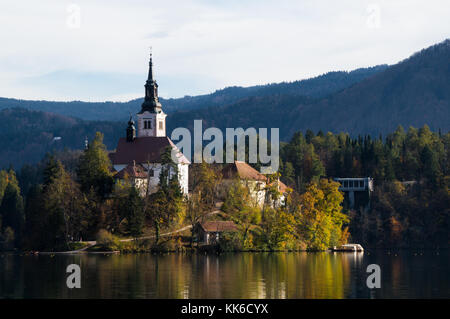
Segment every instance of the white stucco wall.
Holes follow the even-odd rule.
[[[251,196],[255,202],[256,206],[262,207],[264,204],[266,192],[265,189],[266,183],[262,181],[246,181],[244,180],[240,182],[249,187]]]
[[[188,179],[189,169],[189,165],[187,164],[178,164],[178,166],[179,176],[178,176],[181,189],[186,196],[188,193],[188,183],[189,177]]]
[[[161,172],[162,166],[160,163],[141,163],[147,169],[153,169],[154,174],[150,177],[149,182],[149,195],[157,191],[159,182],[159,177]],[[186,196],[188,193],[188,172],[189,174],[188,164],[178,164],[178,177],[180,185],[182,191]],[[114,167],[118,172],[126,167],[126,165],[114,165]],[[172,169],[169,176],[171,177],[176,173]]]
[[[240,183],[244,186],[248,187],[250,194],[253,206],[263,207],[265,199],[265,189],[266,183],[262,181],[240,180]],[[218,193],[219,198],[225,199],[229,188],[235,181],[234,179],[223,179],[219,188]]]
[[[153,169],[154,174],[150,177],[149,182],[149,186],[148,184],[149,190],[149,194],[155,193],[158,190],[159,178],[161,171],[162,165],[159,163],[152,163],[148,164],[142,164],[147,170],[152,169]]]
[[[167,115],[164,113],[151,113],[147,111],[138,115],[138,137],[149,136],[166,136],[166,125],[165,120]],[[145,130],[144,121],[151,121],[151,128]],[[162,122],[162,128],[160,128],[160,122]]]

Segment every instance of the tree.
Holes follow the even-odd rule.
[[[230,218],[239,226],[242,236],[242,244],[244,248],[251,248],[252,244],[252,240],[249,236],[249,232],[252,227],[260,223],[262,217],[261,208],[251,203],[254,203],[251,198],[250,190],[247,186],[242,184],[240,180],[235,180],[230,186],[223,205],[222,210],[229,215]]]
[[[281,179],[289,186],[294,186],[295,184],[295,173],[294,168],[291,162],[285,162],[281,168]]]
[[[199,193],[201,199],[206,209],[213,208],[217,199],[217,190],[220,184],[221,180],[221,175],[212,166],[205,162],[198,164],[194,164],[191,171],[192,177],[192,193]]]
[[[15,171],[11,169],[9,170],[1,170],[0,173],[0,205],[8,184],[10,184],[20,190],[19,188],[19,184],[16,177]]]
[[[77,170],[78,181],[81,185],[81,189],[84,193],[88,193],[92,187],[100,198],[104,199],[107,195],[111,193],[113,185],[113,179],[111,171],[112,165],[107,152],[106,147],[103,143],[103,134],[97,132],[95,137],[81,156]]]
[[[129,188],[128,196],[123,202],[121,209],[123,215],[127,221],[127,229],[130,235],[135,238],[142,234],[142,230],[144,225],[144,220],[145,216],[144,213],[143,201],[139,194],[139,191],[133,186]]]
[[[46,187],[52,183],[53,179],[57,177],[60,172],[61,167],[59,166],[57,161],[54,155],[48,154],[47,154],[45,162],[45,166],[43,172],[43,178],[44,192]]]
[[[327,179],[321,179],[319,183],[319,188],[324,194],[323,200],[319,201],[318,208],[328,216],[331,220],[332,225],[331,228],[331,236],[330,240],[329,245],[332,246],[340,244],[344,244],[345,237],[349,235],[343,233],[343,226],[350,221],[348,216],[343,213],[343,209],[342,204],[344,198],[343,193],[339,191],[340,184],[331,180]]]
[[[6,227],[5,231],[4,229],[3,235],[0,231],[0,243],[3,242],[1,246],[0,244],[0,250],[13,250],[15,246],[16,241],[15,238],[15,234],[14,230],[10,227]]]
[[[6,188],[9,183],[9,175],[7,171],[3,170],[1,170],[0,173],[0,205],[3,198],[4,193]]]
[[[206,217],[207,213],[205,206],[204,201],[201,196],[201,192],[193,192],[186,200],[186,219],[189,223],[191,227],[191,241],[190,243],[192,248],[195,232],[195,228],[198,222],[203,222]]]
[[[146,219],[153,225],[155,232],[155,242],[156,246],[159,242],[161,228],[165,226],[169,226],[171,222],[173,222],[174,218],[173,209],[168,209],[170,204],[169,199],[164,190],[161,189],[147,197],[146,202],[145,211]]]
[[[423,177],[425,177],[432,187],[436,189],[440,186],[440,182],[442,174],[437,156],[436,152],[434,152],[427,144],[423,149],[420,155],[421,159],[422,167],[421,171]]]
[[[192,181],[192,190],[190,195],[186,200],[186,211],[185,216],[191,227],[191,247],[192,245],[192,241],[194,237],[195,228],[198,222],[202,222],[210,210],[214,208],[217,197],[217,191],[220,181],[220,176],[213,167],[205,162],[198,164],[194,164],[191,170]]]
[[[317,183],[311,183],[304,194],[300,195],[300,200],[294,204],[298,205],[293,209],[295,216],[297,232],[307,244],[308,249],[315,250],[324,250],[330,247],[341,243],[348,235],[346,230],[343,234],[342,226],[349,221],[348,217],[342,213],[342,205],[343,197],[342,193],[338,190],[339,184],[335,182],[324,179]]]
[[[274,209],[269,208],[265,210],[261,228],[262,228],[264,240],[266,244],[270,250],[282,249],[285,248],[286,243],[295,238],[295,233],[294,224],[295,226],[294,216],[282,208]]]
[[[39,164],[35,165],[25,164],[20,170],[18,173],[17,177],[21,191],[22,195],[27,195],[31,188],[40,183],[42,183],[42,171],[40,166],[42,166]]]
[[[178,173],[176,164],[172,160],[170,155],[171,149],[169,146],[162,155],[161,172],[160,171],[158,190],[154,193],[146,197],[144,209],[146,220],[154,226],[155,234],[155,245],[159,243],[161,228],[173,225],[176,221],[180,221],[183,211],[183,194],[180,188],[178,177]]]
[[[42,193],[42,187],[39,185],[33,185],[28,192],[26,197],[25,214],[25,247],[29,249],[40,249],[45,246],[44,240],[42,240],[42,236],[46,233],[45,225],[47,220],[47,215],[45,210],[43,206]]]
[[[24,213],[23,200],[19,190],[18,186],[9,182],[4,192],[3,198],[0,207],[0,214],[2,222],[2,227],[5,231],[9,227],[13,231],[15,235],[15,245],[16,247],[20,246],[21,242],[21,237],[23,229],[24,219]]]
[[[305,185],[314,180],[316,181],[325,174],[325,169],[319,157],[316,153],[312,143],[308,143],[303,134],[300,132],[294,135],[290,142],[282,152],[285,156],[284,161],[292,163],[297,179],[297,190],[303,191]],[[310,142],[313,136],[310,136]]]
[[[52,167],[53,176],[48,179],[48,184],[44,186],[43,199],[43,206],[48,215],[47,231],[51,234],[51,240],[50,244],[52,248],[67,248],[69,240],[79,237],[82,230],[83,212],[85,211],[83,194],[80,192],[79,187],[70,177],[60,162],[56,160],[56,167],[52,161],[48,165]]]

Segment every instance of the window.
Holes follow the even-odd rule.
[[[162,130],[163,128],[163,121],[159,121],[159,129]]]
[[[151,129],[151,120],[144,120],[144,129]]]
[[[149,175],[150,177],[154,177],[154,170],[152,169],[149,170]]]

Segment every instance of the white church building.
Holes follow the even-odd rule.
[[[190,162],[166,135],[166,114],[162,111],[162,106],[158,98],[158,86],[153,76],[153,72],[152,55],[150,57],[148,78],[145,85],[145,98],[140,111],[137,115],[137,137],[136,130],[132,116],[129,120],[125,138],[120,138],[115,152],[110,153],[110,157],[113,167],[116,172],[116,179],[121,180],[128,178],[140,191],[142,195],[154,193],[158,190],[159,179],[162,167],[168,164],[163,164],[162,156],[165,151],[169,149],[175,152],[177,159],[175,163],[178,169],[178,178],[182,192],[188,195],[188,174]],[[175,175],[175,170],[171,169],[170,176]]]

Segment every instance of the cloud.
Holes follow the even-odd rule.
[[[171,34],[167,31],[154,31],[156,32],[152,32],[146,35],[145,38],[151,39],[160,38],[165,38],[169,36]]]
[[[131,96],[140,92],[147,73],[148,46],[153,46],[156,74],[162,92],[168,97],[206,93],[228,85],[250,85],[302,79],[334,70],[347,70],[379,64],[394,63],[425,47],[448,38],[450,7],[448,1],[388,0],[298,1],[279,0],[257,1],[208,1],[204,0],[168,1],[131,0],[126,2],[116,0],[104,1],[96,0],[50,1],[21,1],[5,0],[0,3],[0,42],[2,46],[0,53],[0,83],[3,96],[23,98],[88,99],[99,100],[110,97]],[[79,27],[73,27],[73,16],[79,8]],[[374,4],[379,10],[378,20],[370,16]],[[375,28],[367,21],[379,21],[379,26]]]
[[[42,93],[48,96],[54,95],[56,97],[65,97],[70,100],[75,99],[93,101],[106,100],[116,97],[130,95],[137,96],[129,92],[136,92],[145,80],[140,75],[136,74],[98,72],[82,72],[74,70],[61,70],[37,76],[22,77],[17,84],[26,88],[40,89]]]

